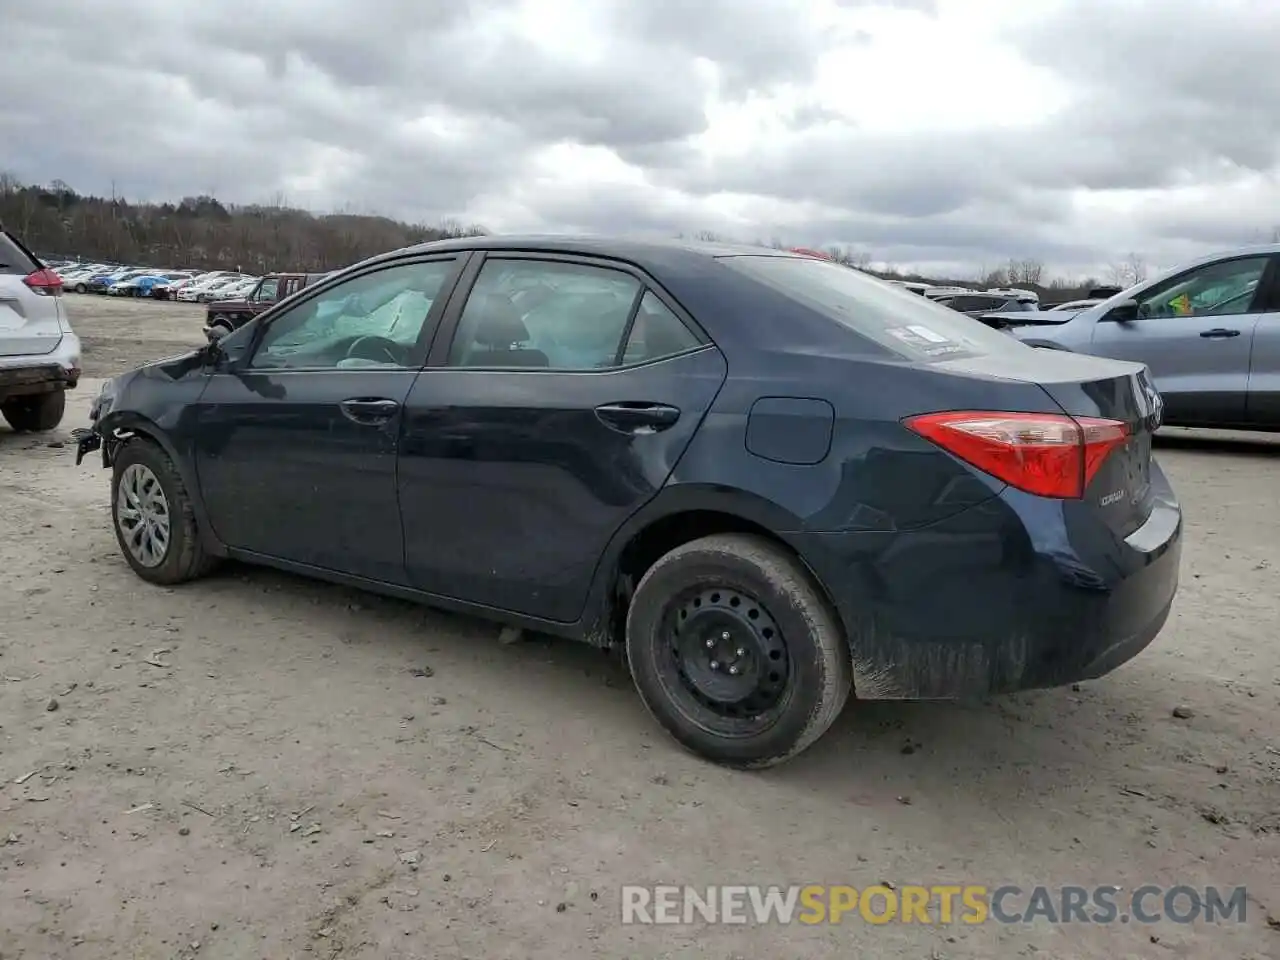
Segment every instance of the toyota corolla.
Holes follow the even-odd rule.
[[[229,557],[483,616],[506,624],[624,649],[643,703],[680,744],[728,766],[766,766],[797,754],[828,729],[849,699],[952,699],[1060,685],[1105,674],[1149,645],[1165,623],[1177,588],[1182,524],[1179,505],[1151,450],[1161,403],[1142,364],[1033,348],[929,300],[833,262],[780,250],[598,239],[484,237],[438,242],[386,254],[332,275],[191,354],[158,362],[107,382],[78,441],[78,460],[96,450],[111,471],[112,519],[123,556],[141,578],[161,585],[193,580]]]

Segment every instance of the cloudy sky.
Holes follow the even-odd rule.
[[[428,222],[449,216],[501,231],[673,233],[701,231],[814,246],[838,244],[869,253],[876,262],[968,275],[1014,257],[1041,259],[1059,274],[1098,274],[1133,250],[1155,265],[1271,237],[1280,224],[1280,0],[269,0],[112,0],[0,0],[0,170],[40,183],[62,178],[78,190],[157,200],[204,192],[235,202],[287,201],[314,209],[374,212]]]

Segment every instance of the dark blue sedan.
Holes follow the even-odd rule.
[[[227,556],[475,614],[511,625],[624,649],[643,702],[680,743],[722,764],[760,767],[794,756],[827,730],[849,698],[962,698],[1097,678],[1140,652],[1164,626],[1178,583],[1182,514],[1150,448],[1162,405],[1141,364],[1032,348],[963,315],[836,263],[789,252],[671,242],[489,237],[431,243],[377,257],[328,277],[191,355],[159,362],[107,382],[79,439],[78,459],[97,449],[112,472],[113,522],[124,557],[142,579],[168,585],[198,577]]]

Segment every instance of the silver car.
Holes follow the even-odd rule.
[[[63,303],[61,278],[42,264],[17,238],[0,228],[0,413],[15,431],[46,431],[57,427],[63,417],[66,389],[75,387],[80,376],[80,342],[69,325]]]
[[[983,319],[1032,345],[1146,363],[1165,404],[1165,424],[1280,431],[1280,243],[1213,255],[1172,269],[1083,310],[990,315]]]

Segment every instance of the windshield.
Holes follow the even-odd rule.
[[[740,255],[720,258],[722,263],[794,299],[902,357],[913,360],[940,361],[962,356],[1004,354],[1029,348],[977,320],[845,266],[811,258]]]

